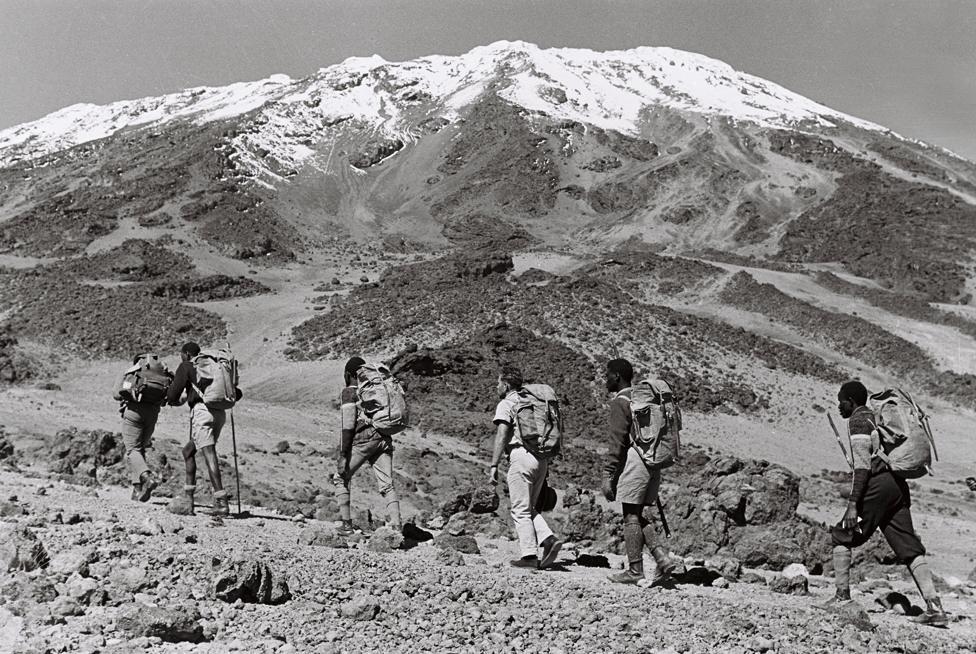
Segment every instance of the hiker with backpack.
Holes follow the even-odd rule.
[[[388,525],[398,531],[403,529],[399,502],[394,483],[393,459],[394,447],[392,436],[406,428],[409,416],[403,389],[385,366],[366,362],[362,357],[352,356],[344,366],[344,386],[341,396],[339,443],[336,474],[332,478],[340,513],[341,525],[339,531],[341,535],[351,535],[354,529],[351,517],[350,483],[356,472],[366,463],[373,469],[380,495],[386,500]]]
[[[877,410],[870,409],[867,389],[860,381],[849,381],[841,386],[838,396],[838,412],[848,423],[852,486],[847,508],[841,520],[831,529],[836,594],[818,607],[829,610],[850,600],[850,572],[853,548],[863,545],[879,528],[899,561],[906,565],[926,604],[926,611],[912,619],[921,624],[944,627],[948,621],[935,588],[925,549],[914,529],[910,508],[911,500],[906,478],[921,477],[931,460],[929,445],[931,438],[924,413],[907,394],[894,389],[870,397]]]
[[[148,353],[135,356],[130,367],[120,376],[113,390],[113,397],[120,402],[120,414],[122,418],[122,440],[125,451],[125,458],[133,485],[131,499],[142,502],[148,501],[159,482],[158,478],[149,468],[145,459],[145,451],[152,448],[152,439],[161,406],[165,403],[172,376],[156,354]]]
[[[186,403],[190,409],[190,430],[189,439],[182,449],[186,470],[184,495],[176,499],[170,507],[172,512],[192,515],[194,510],[196,483],[196,465],[195,456],[198,450],[203,456],[212,490],[214,514],[227,516],[230,512],[228,493],[223,487],[216,449],[216,445],[226,421],[226,411],[242,398],[242,392],[237,386],[236,361],[224,350],[212,350],[202,351],[198,344],[189,341],[181,347],[181,361],[168,392],[167,401],[171,406],[180,406]]]
[[[624,541],[629,567],[622,572],[608,576],[611,582],[634,584],[644,579],[643,552],[645,545],[656,562],[656,570],[650,582],[652,586],[663,584],[670,578],[675,566],[668,553],[659,543],[655,527],[643,516],[644,508],[659,503],[658,494],[661,482],[661,470],[674,463],[677,453],[680,414],[668,385],[660,380],[645,380],[632,387],[634,373],[631,362],[619,357],[608,362],[606,368],[606,389],[615,395],[610,403],[609,422],[610,445],[604,470],[603,493],[607,501],[621,501],[624,524]]]
[[[511,506],[511,517],[519,541],[520,558],[510,561],[512,567],[547,569],[554,563],[563,543],[553,532],[540,512],[540,497],[545,486],[550,459],[559,453],[561,425],[558,402],[552,389],[544,384],[523,385],[521,370],[506,365],[499,376],[496,389],[500,400],[497,404],[493,420],[496,430],[492,459],[489,474],[490,483],[497,484],[499,466],[503,455],[507,455],[509,462],[507,481]],[[541,545],[542,557],[537,556]]]

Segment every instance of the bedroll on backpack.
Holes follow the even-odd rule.
[[[368,423],[384,436],[390,436],[406,429],[409,424],[409,410],[403,388],[387,367],[380,364],[366,363],[357,370],[358,387],[357,392],[358,403]]]
[[[654,469],[663,469],[671,466],[678,461],[680,444],[680,431],[682,426],[680,409],[674,399],[672,389],[665,381],[657,379],[648,379],[634,384],[631,392],[630,405],[633,417],[632,437],[633,445],[648,467]]]
[[[141,404],[162,404],[166,399],[172,377],[156,354],[145,354],[140,356],[139,360],[131,367],[125,373],[120,391],[120,395],[126,400]]]
[[[869,405],[874,414],[875,423],[881,442],[881,450],[874,455],[882,459],[895,474],[906,479],[914,479],[932,473],[931,467],[933,455],[938,459],[934,439],[929,424],[929,418],[909,393],[897,388],[885,390],[870,397]]]
[[[233,407],[236,402],[238,381],[238,368],[236,360],[227,350],[202,350],[193,360],[197,379],[195,388],[208,408],[225,410]]]
[[[553,389],[546,384],[530,384],[524,386],[517,391],[519,402],[516,408],[516,417],[523,446],[539,458],[550,458],[559,454],[561,446],[561,438],[563,426],[558,400]]]

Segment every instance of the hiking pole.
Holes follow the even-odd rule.
[[[839,432],[834,422],[830,413],[827,413],[828,420],[837,442],[843,454],[845,461],[852,470],[854,469],[854,465],[853,461],[849,456],[847,451],[843,446]]]
[[[238,458],[236,444],[236,433],[233,408],[229,409],[232,434],[232,441],[235,476],[235,481],[238,515],[239,517],[242,512],[241,505],[240,480],[238,464]],[[236,361],[233,357],[229,341],[226,340],[227,350],[231,355],[233,369],[232,376],[234,380],[235,387],[233,392],[236,394],[237,374],[237,365]]]
[[[663,506],[659,495],[656,499],[656,504],[660,517],[662,525],[666,538],[670,539],[672,536],[666,517]]]

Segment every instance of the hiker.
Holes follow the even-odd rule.
[[[343,373],[345,386],[341,393],[341,417],[337,466],[333,481],[342,523],[339,532],[343,535],[351,535],[354,529],[351,517],[350,483],[354,475],[364,463],[368,463],[373,470],[380,495],[386,500],[388,526],[402,532],[400,506],[394,483],[393,460],[394,445],[391,434],[382,434],[365,415],[359,400],[359,371],[367,365],[365,359],[354,355],[345,364]]]
[[[226,413],[224,409],[211,408],[203,401],[198,383],[198,376],[194,360],[201,352],[199,345],[193,342],[186,342],[181,349],[181,361],[169,390],[167,401],[171,406],[180,406],[186,403],[190,408],[190,438],[182,450],[186,471],[183,499],[172,504],[171,511],[193,515],[196,484],[196,463],[195,456],[198,449],[202,453],[212,490],[214,514],[228,515],[230,511],[228,493],[223,487],[216,449],[216,445],[226,421]],[[235,387],[236,400],[240,400],[243,394],[240,389]]]
[[[649,468],[633,440],[633,412],[631,408],[633,368],[629,361],[617,357],[607,363],[605,381],[607,390],[615,395],[610,403],[609,420],[610,443],[604,471],[602,492],[608,501],[620,501],[624,520],[624,540],[628,561],[628,568],[620,573],[609,576],[610,581],[617,583],[635,584],[644,578],[643,550],[646,545],[656,563],[656,569],[650,585],[660,585],[669,579],[675,566],[665,549],[660,546],[655,528],[643,515],[644,507],[656,504],[661,480],[661,470]]]
[[[520,369],[506,365],[499,376],[496,389],[500,400],[497,404],[493,420],[496,430],[493,453],[489,474],[490,484],[498,483],[498,468],[503,455],[507,455],[509,462],[507,481],[511,506],[511,517],[519,541],[520,558],[510,561],[512,567],[547,569],[554,563],[563,543],[553,532],[537,508],[547,475],[549,460],[543,456],[539,456],[527,447],[522,438],[522,429],[517,418],[517,412],[522,402],[518,392],[523,388],[523,379]],[[538,557],[538,546],[542,546],[542,559]]]
[[[853,548],[864,545],[876,530],[880,529],[899,561],[906,565],[926,603],[926,611],[912,619],[918,623],[942,627],[947,626],[947,618],[935,589],[924,547],[914,529],[910,509],[911,501],[907,482],[890,469],[881,456],[881,441],[876,425],[875,415],[867,405],[868,391],[860,381],[849,381],[842,385],[838,394],[838,410],[842,418],[847,419],[853,462],[852,489],[846,510],[840,522],[831,529],[836,594],[818,608],[830,609],[843,602],[850,602],[850,572]]]
[[[120,402],[120,414],[122,418],[122,440],[125,451],[125,458],[133,486],[131,499],[141,502],[147,502],[160,481],[149,468],[145,459],[145,451],[152,448],[152,439],[161,406],[165,403],[167,390],[172,377],[156,354],[135,355],[130,366],[118,379],[113,390],[113,397]]]

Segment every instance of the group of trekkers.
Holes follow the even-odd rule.
[[[817,608],[833,610],[851,601],[850,578],[852,550],[864,544],[879,529],[918,587],[927,608],[912,619],[923,624],[944,627],[948,621],[934,586],[925,550],[912,524],[910,494],[906,479],[921,476],[931,459],[925,457],[932,439],[924,413],[906,392],[890,390],[871,396],[859,380],[843,383],[838,394],[838,412],[848,422],[849,446],[844,452],[852,471],[852,489],[844,516],[831,530],[836,594]],[[623,571],[608,576],[613,583],[669,586],[677,565],[659,539],[656,526],[645,517],[645,508],[657,505],[667,534],[659,492],[663,473],[678,460],[682,414],[669,383],[655,378],[636,380],[631,362],[617,357],[605,365],[605,385],[610,396],[606,440],[609,447],[602,469],[602,494],[608,502],[620,502],[627,565]],[[156,355],[139,355],[116,387],[116,398],[122,401],[123,437],[135,500],[147,501],[158,482],[144,461],[161,404],[191,406],[190,437],[182,451],[187,470],[183,501],[192,513],[196,474],[195,451],[202,453],[213,492],[213,507],[218,514],[229,513],[228,494],[223,488],[215,447],[227,417],[225,411],[242,397],[233,360],[226,351],[203,351],[193,342],[181,347],[181,363],[163,393],[147,393],[153,374],[169,375]],[[488,474],[489,485],[497,485],[503,459],[509,464],[506,479],[519,557],[511,561],[513,568],[553,569],[563,543],[542,514],[555,506],[555,493],[548,484],[549,464],[560,452],[563,427],[558,398],[550,385],[525,383],[520,368],[506,364],[499,372],[496,390],[499,399],[493,416],[494,442]],[[400,530],[413,525],[403,525],[393,471],[394,435],[407,427],[409,415],[403,387],[385,366],[354,356],[344,365],[337,466],[332,476],[342,535],[355,532],[350,509],[350,482],[364,464],[371,466],[387,512],[388,526]],[[648,579],[643,568],[645,547],[654,561],[654,572]]]

